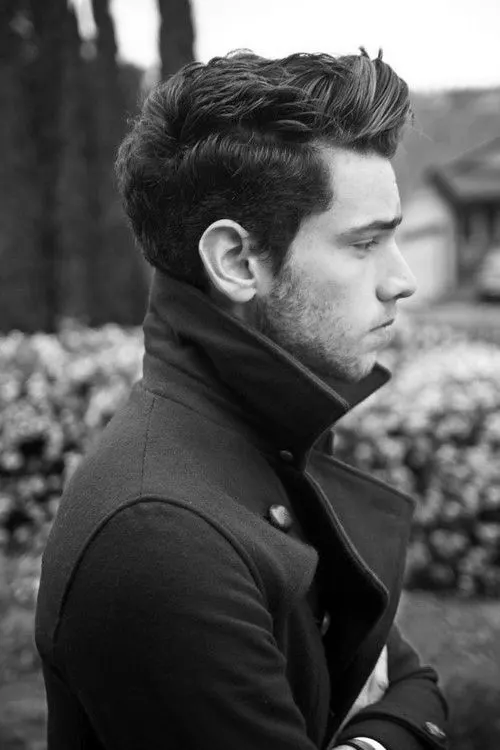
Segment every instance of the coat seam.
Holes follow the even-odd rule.
[[[161,503],[179,507],[201,518],[213,528],[233,549],[240,558],[254,581],[265,603],[267,609],[271,614],[271,609],[260,574],[257,569],[248,558],[248,554],[245,549],[240,549],[230,532],[221,524],[219,525],[207,515],[181,501],[171,498],[153,497],[155,496],[145,497],[134,497],[119,507],[114,509],[107,514],[93,530],[82,546],[69,575],[62,595],[52,641],[53,645],[52,654],[56,645],[58,634],[60,628],[67,599],[75,577],[82,561],[91,544],[108,523],[121,512],[141,503]]]

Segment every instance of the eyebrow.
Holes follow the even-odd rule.
[[[403,219],[401,214],[390,220],[378,220],[362,225],[344,230],[337,238],[343,240],[352,238],[354,236],[376,231],[390,231],[396,229],[401,223]]]

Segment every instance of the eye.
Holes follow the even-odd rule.
[[[373,246],[377,245],[378,243],[376,240],[372,239],[365,242],[359,243],[354,244],[354,247],[362,251],[366,251],[370,250]]]

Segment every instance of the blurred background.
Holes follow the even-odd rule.
[[[415,496],[417,504],[399,620],[424,658],[437,666],[453,712],[452,750],[497,750],[500,746],[500,307],[500,5],[499,0],[389,0],[336,3],[327,0],[60,0],[0,0],[0,650],[0,750],[44,750],[47,712],[32,630],[41,555],[65,482],[141,373],[142,337],[140,326],[145,310],[150,272],[137,250],[124,218],[114,185],[113,162],[118,144],[149,87],[192,59],[206,60],[241,47],[274,57],[300,51],[354,54],[362,44],[373,57],[382,47],[385,59],[411,86],[415,120],[395,160],[405,218],[398,239],[420,285],[384,358],[394,373],[392,382],[336,428],[336,454]]]

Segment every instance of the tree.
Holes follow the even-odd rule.
[[[91,183],[90,166],[96,156],[93,146],[93,103],[87,71],[88,64],[81,53],[82,42],[74,9],[70,6],[66,21],[64,57],[63,99],[62,108],[62,147],[58,189],[58,216],[62,249],[60,274],[61,286],[61,305],[64,315],[85,322],[89,322],[89,289],[93,287],[88,261],[89,249],[97,245],[97,230],[93,208],[96,198],[96,187]]]
[[[0,0],[0,136],[3,148],[0,170],[0,330],[55,331],[63,316],[73,316],[95,326],[111,321],[127,325],[141,323],[146,307],[149,271],[141,255],[136,249],[115,189],[113,164],[116,151],[124,132],[126,111],[136,109],[142,72],[132,66],[118,66],[113,23],[108,0],[92,0],[98,32],[93,55],[82,54],[82,43],[74,10],[67,0]]]
[[[117,47],[113,23],[108,0],[92,0],[92,7],[97,30],[96,45],[96,58],[89,63],[94,100],[93,145],[94,153],[90,162],[92,191],[94,191],[93,218],[98,228],[98,236],[92,246],[88,248],[87,259],[91,281],[89,288],[89,304],[90,322],[96,326],[111,320],[126,325],[137,324],[142,320],[146,307],[148,279],[144,261],[135,246],[130,232],[127,226],[115,184],[113,166],[116,151],[125,129],[125,96],[122,86],[122,78],[117,60]]]
[[[19,0],[3,0],[0,4],[0,140],[2,146],[0,166],[0,330],[5,331],[15,327],[33,330],[38,326],[40,315],[40,300],[36,297],[38,276],[34,267],[35,263],[34,248],[38,211],[38,193],[35,183],[35,155],[27,118],[27,104],[24,87],[26,67],[33,51],[31,26],[23,3]]]
[[[160,17],[159,44],[161,60],[161,76],[163,80],[183,66],[194,60],[194,31],[189,0],[158,0],[158,6]]]
[[[31,132],[35,149],[37,182],[40,209],[37,224],[37,240],[38,255],[37,270],[40,279],[43,300],[39,326],[48,331],[55,331],[62,311],[60,291],[61,246],[58,222],[57,189],[61,159],[61,109],[63,80],[64,38],[68,9],[66,0],[29,0],[28,6],[33,26],[35,54],[29,67]]]

